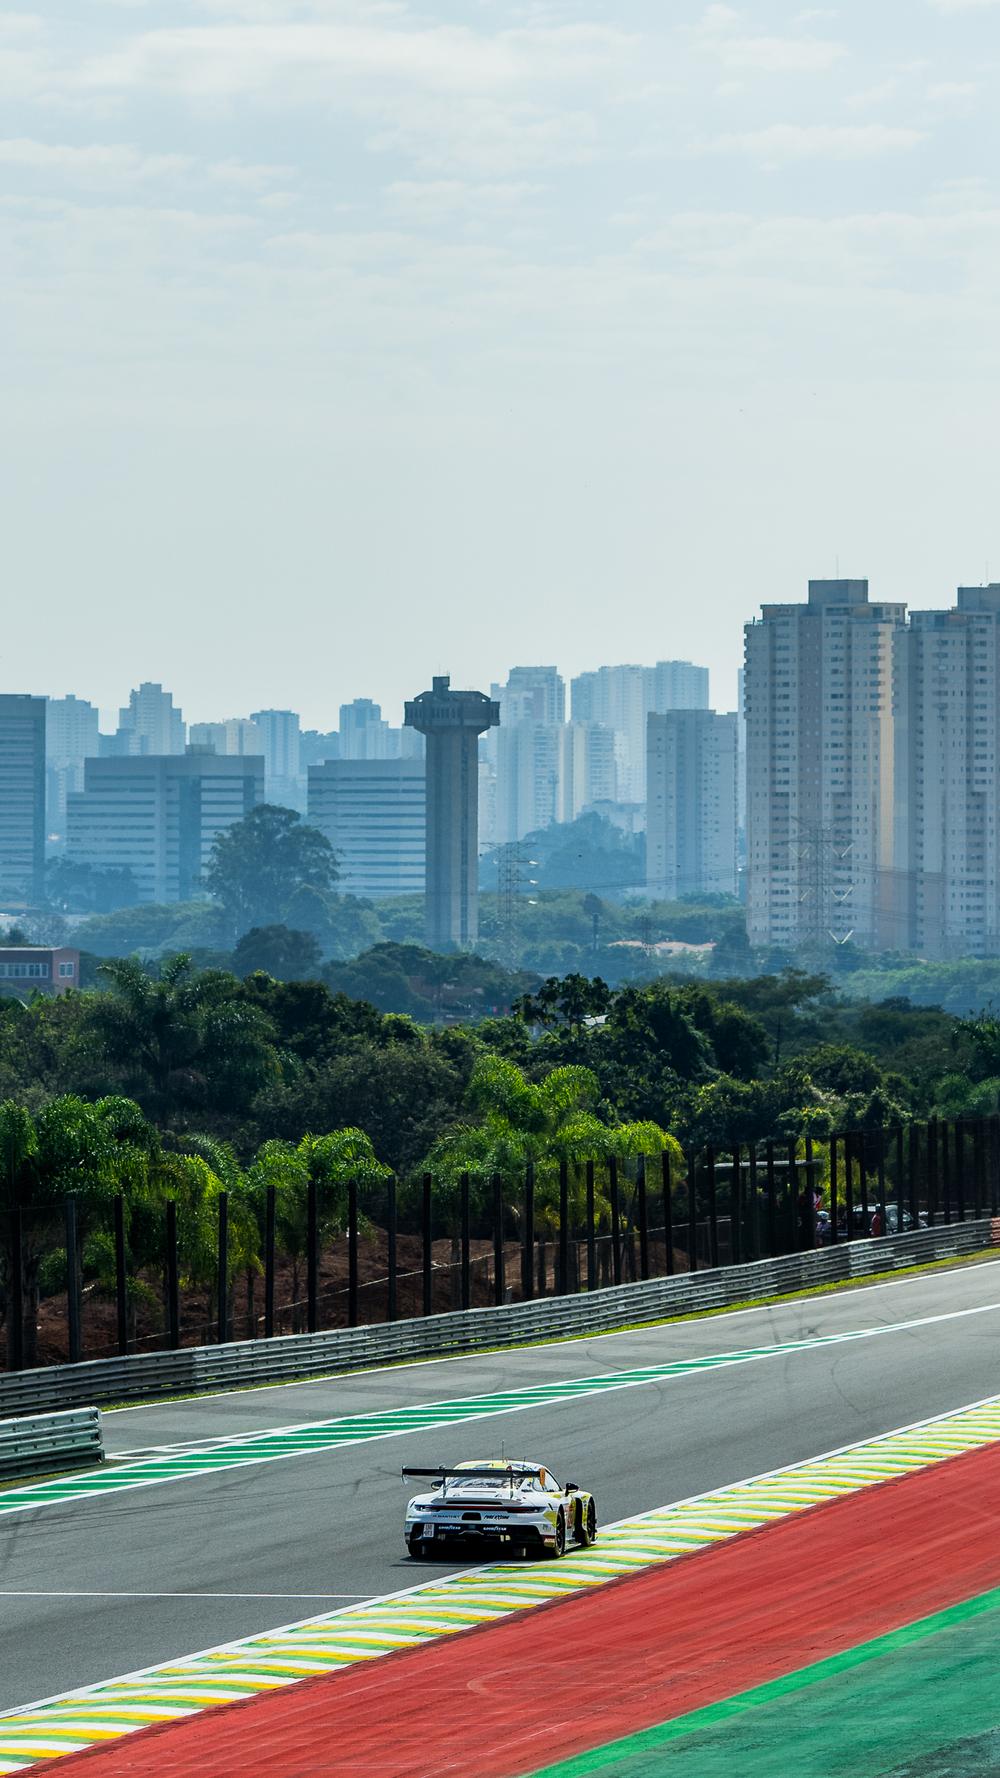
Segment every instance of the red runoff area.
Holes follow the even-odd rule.
[[[514,1778],[750,1689],[1000,1585],[1000,1446],[994,1445],[795,1516],[696,1554],[509,1620],[133,1736],[37,1767],[70,1778],[229,1778],[240,1771],[265,1771],[269,1778],[445,1778]]]

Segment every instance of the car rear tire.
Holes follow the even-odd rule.
[[[416,1559],[423,1559],[428,1553],[426,1544],[424,1539],[416,1539],[407,1540],[407,1546],[410,1556]]]
[[[558,1559],[564,1555],[566,1547],[566,1521],[564,1509],[560,1507],[557,1518],[555,1541],[554,1547],[546,1545],[546,1554],[551,1559]]]
[[[577,1517],[576,1538],[579,1545],[585,1548],[590,1546],[595,1542],[597,1535],[597,1521],[595,1504],[592,1498],[588,1501],[585,1511],[581,1502],[578,1506]]]

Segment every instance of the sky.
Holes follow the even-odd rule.
[[[2,690],[79,694],[114,710],[141,678],[167,684],[191,721],[291,706],[309,726],[334,727],[341,700],[374,696],[390,718],[439,671],[482,689],[514,664],[557,662],[567,675],[607,662],[685,658],[709,664],[716,707],[732,708],[744,625],[762,601],[803,598],[809,576],[870,576],[873,593],[921,606],[950,605],[956,585],[1000,577],[997,481],[1000,253],[1000,0],[848,0],[834,7],[641,0],[62,0],[13,3],[0,12],[0,561],[3,581]]]

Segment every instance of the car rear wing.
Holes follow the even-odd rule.
[[[488,1479],[513,1482],[514,1480],[532,1477],[541,1478],[546,1472],[542,1466],[503,1466],[459,1467],[444,1466],[420,1467],[404,1466],[401,1471],[401,1479]]]

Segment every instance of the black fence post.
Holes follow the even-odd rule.
[[[870,1234],[871,1213],[869,1195],[869,1163],[870,1157],[867,1131],[863,1129],[858,1136],[859,1163],[860,1169],[860,1186],[865,1237]]]
[[[348,1324],[352,1328],[358,1325],[359,1288],[358,1273],[358,1193],[356,1180],[352,1179],[348,1185]]]
[[[810,1133],[805,1136],[805,1165],[807,1204],[807,1226],[808,1246],[812,1249],[816,1249],[817,1239],[816,1199],[815,1178],[815,1165],[813,1149],[813,1139]]]
[[[688,1239],[689,1259],[689,1272],[698,1270],[698,1218],[697,1195],[697,1150],[691,1149],[687,1157],[688,1207],[689,1217]]]
[[[560,1164],[559,1203],[559,1228],[558,1261],[559,1271],[558,1294],[564,1295],[569,1294],[569,1189],[568,1163],[566,1159],[561,1159]]]
[[[709,1218],[710,1265],[713,1269],[719,1266],[718,1216],[716,1169],[716,1160],[714,1147],[710,1146],[706,1150],[706,1165],[708,1186]]]
[[[463,1172],[460,1179],[460,1233],[461,1255],[461,1307],[467,1310],[471,1305],[470,1219],[470,1184],[468,1172]]]
[[[854,1165],[856,1142],[853,1134],[846,1132],[843,1139],[845,1170],[845,1231],[847,1240],[853,1239],[854,1233]]]
[[[976,1221],[981,1217],[985,1193],[985,1120],[979,1117],[974,1123],[972,1132],[973,1140],[973,1182],[974,1200],[973,1210]]]
[[[117,1194],[114,1201],[117,1345],[119,1355],[124,1356],[128,1354],[127,1281],[126,1233],[125,1226],[125,1200],[123,1194]]]
[[[830,1183],[829,1191],[830,1243],[836,1244],[838,1237],[838,1137],[831,1134],[829,1152]]]
[[[422,1313],[425,1318],[431,1315],[433,1303],[432,1257],[432,1175],[425,1173],[422,1179],[421,1216],[422,1234]]]
[[[885,1135],[884,1127],[879,1126],[875,1136],[876,1147],[877,1191],[878,1195],[877,1208],[883,1237],[888,1234],[888,1222],[886,1200]]]
[[[673,1218],[672,1191],[672,1171],[671,1158],[669,1149],[663,1149],[661,1163],[666,1275],[674,1275]]]
[[[759,1194],[757,1172],[757,1149],[756,1142],[751,1142],[748,1146],[748,1186],[750,1207],[749,1224],[752,1251],[751,1256],[754,1261],[760,1259]]]
[[[533,1163],[527,1163],[525,1178],[523,1243],[522,1248],[522,1297],[526,1302],[534,1297],[534,1255],[535,1233],[534,1215],[535,1201],[535,1172]]]
[[[64,1208],[66,1253],[69,1363],[80,1362],[82,1350],[80,1270],[76,1197],[71,1194],[65,1198]]]
[[[503,1183],[501,1174],[494,1174],[493,1179],[493,1225],[494,1247],[494,1303],[498,1306],[506,1301]]]
[[[934,1226],[938,1208],[938,1152],[937,1119],[932,1117],[926,1125],[926,1158],[927,1176],[928,1222],[930,1226]]]
[[[611,1224],[613,1283],[620,1286],[622,1280],[621,1220],[620,1213],[620,1198],[617,1157],[612,1156],[609,1160],[609,1187],[611,1210]]]
[[[908,1193],[910,1214],[914,1230],[919,1226],[919,1127],[915,1122],[910,1124],[908,1132]]]
[[[646,1157],[640,1154],[637,1161],[637,1203],[639,1230],[640,1279],[646,1281],[649,1277],[649,1244]]]
[[[595,1226],[595,1166],[593,1160],[588,1160],[586,1164],[586,1231],[587,1253],[587,1291],[597,1289],[596,1237]]]
[[[397,1183],[395,1175],[390,1175],[387,1184],[387,1320],[393,1323],[398,1317],[398,1252]]]
[[[989,1147],[989,1164],[990,1185],[989,1198],[991,1215],[996,1216],[1000,1207],[1000,1116],[994,1115],[989,1119],[990,1138]]]
[[[265,1209],[264,1304],[264,1330],[266,1339],[273,1337],[275,1329],[275,1275],[276,1207],[276,1189],[273,1184],[266,1188]]]
[[[774,1145],[773,1140],[767,1140],[765,1151],[767,1206],[766,1220],[767,1236],[767,1258],[775,1257],[776,1235],[776,1187]]]
[[[954,1137],[953,1141],[954,1153],[957,1219],[963,1223],[966,1219],[965,1159],[967,1147],[965,1125],[957,1118],[954,1123]]]
[[[6,1321],[7,1325],[7,1369],[12,1372],[22,1370],[24,1366],[24,1279],[23,1256],[23,1211],[21,1206],[14,1206],[9,1213],[11,1272],[9,1280]]]
[[[795,1250],[802,1250],[804,1243],[804,1233],[800,1197],[797,1155],[797,1145],[794,1140],[787,1147],[788,1198],[790,1201]]]
[[[952,1220],[952,1205],[951,1198],[952,1186],[951,1163],[951,1145],[949,1139],[949,1127],[948,1120],[944,1119],[940,1127],[941,1156],[940,1161],[940,1180],[944,1222],[947,1226]]]
[[[224,1344],[228,1340],[229,1332],[229,1243],[228,1192],[222,1191],[218,1198],[217,1300],[218,1344]]]
[[[166,1206],[166,1285],[169,1338],[170,1349],[177,1350],[181,1344],[177,1219],[177,1201],[170,1199]]]
[[[741,1264],[743,1255],[742,1228],[742,1170],[741,1145],[734,1142],[732,1146],[732,1167],[730,1197],[730,1256],[733,1264]]]
[[[312,1334],[318,1331],[318,1188],[315,1178],[307,1181],[307,1331]]]
[[[897,1202],[897,1233],[903,1233],[905,1222],[905,1140],[902,1125],[897,1125],[895,1131],[896,1194]]]

